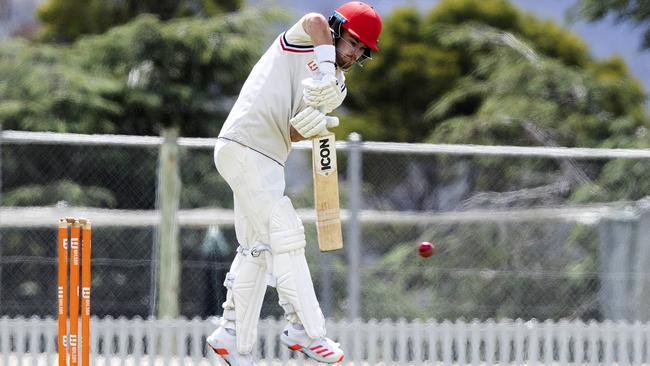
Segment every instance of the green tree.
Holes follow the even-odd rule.
[[[617,22],[627,22],[645,29],[641,43],[641,47],[646,50],[650,49],[650,3],[646,0],[611,0],[607,1],[597,0],[579,0],[569,11],[569,18],[574,20],[579,19],[584,19],[590,22],[596,22],[610,16]]]
[[[582,146],[587,147],[636,147],[647,135],[648,120],[643,103],[644,92],[639,82],[631,77],[624,63],[620,59],[592,60],[584,43],[575,36],[551,22],[541,21],[520,12],[506,1],[485,2],[474,0],[456,1],[442,1],[424,17],[412,8],[401,9],[387,17],[381,41],[381,54],[365,65],[363,72],[351,72],[348,108],[349,112],[337,132],[341,137],[352,131],[360,132],[366,140],[419,141],[454,143]],[[501,185],[492,179],[474,188],[481,189],[521,187],[522,179],[514,179],[512,184]],[[381,188],[368,187],[368,193],[387,191],[389,184],[402,185],[400,176],[384,178]],[[374,167],[372,159],[367,161],[364,174],[370,174]],[[410,202],[414,208],[427,199],[419,197]],[[518,166],[512,166],[512,177],[525,177],[517,172]],[[530,181],[524,186],[533,188],[540,181]],[[586,183],[572,178],[572,185]],[[526,172],[533,168],[522,162]],[[619,199],[639,197],[637,193]],[[573,172],[565,169],[561,177]],[[431,57],[413,57],[415,53]],[[539,169],[547,168],[542,165],[534,165]]]
[[[34,45],[20,40],[10,41],[0,50],[0,74],[4,82],[0,86],[0,115],[5,129],[92,133],[113,133],[147,135],[158,134],[162,126],[179,126],[184,136],[214,136],[218,132],[248,73],[260,55],[264,42],[268,41],[265,30],[284,16],[277,10],[262,11],[252,10],[232,15],[203,19],[183,19],[164,22],[150,15],[144,15],[127,24],[112,29],[104,34],[85,37],[68,46]]]
[[[241,0],[129,0],[123,1],[83,0],[49,0],[40,5],[37,12],[39,19],[44,25],[41,37],[46,40],[60,42],[72,42],[82,35],[102,33],[114,26],[126,23],[142,14],[153,14],[163,20],[179,17],[195,16],[206,17],[218,15],[239,10],[242,4]]]
[[[381,50],[374,59],[365,63],[363,69],[350,72],[348,94],[346,105],[349,111],[343,124],[338,127],[336,133],[340,136],[345,136],[352,131],[360,132],[366,140],[398,141],[409,142],[419,141],[432,128],[423,120],[423,113],[432,99],[440,98],[463,73],[460,54],[452,50],[441,47],[435,42],[430,43],[426,22],[415,8],[401,8],[386,17],[379,46]]]
[[[426,117],[437,126],[432,132],[430,141],[454,143],[540,145],[580,146],[589,147],[628,147],[634,144],[636,133],[647,124],[644,106],[644,92],[639,82],[631,77],[621,60],[615,58],[593,63],[582,69],[567,65],[553,58],[537,53],[514,36],[491,27],[470,24],[445,30],[438,40],[452,47],[474,51],[475,72],[467,74],[442,98],[429,108]],[[471,108],[466,107],[468,100],[480,100]],[[534,133],[538,130],[552,137],[543,138]]]
[[[111,133],[116,131],[112,119],[121,114],[123,109],[117,101],[121,88],[118,80],[107,75],[84,72],[79,66],[71,60],[71,53],[64,47],[57,47],[45,45],[37,46],[21,40],[8,40],[0,50],[0,77],[3,81],[0,85],[0,119],[5,129],[82,132],[88,131]]]
[[[426,14],[422,14],[414,8],[402,8],[385,17],[384,27],[380,41],[381,52],[361,70],[352,71],[349,77],[351,86],[346,104],[349,114],[337,133],[343,136],[352,131],[360,131],[367,140],[399,141],[410,142],[421,141],[436,128],[436,121],[424,119],[425,113],[429,106],[451,90],[464,75],[472,74],[477,66],[477,57],[484,53],[479,50],[468,50],[441,40],[444,34],[463,24],[478,23],[518,35],[539,53],[555,59],[564,64],[583,68],[592,62],[585,44],[577,37],[549,21],[541,21],[530,15],[525,14],[505,0],[492,1],[468,0],[453,1],[443,0]],[[458,113],[471,113],[480,103],[480,99],[470,99]]]
[[[514,145],[570,146],[623,148],[647,146],[647,133],[650,123],[645,112],[645,94],[639,82],[630,77],[622,60],[615,58],[593,63],[584,70],[569,67],[553,59],[538,55],[511,36],[505,36],[499,30],[469,26],[447,32],[442,39],[467,49],[488,50],[495,47],[501,50],[498,56],[480,57],[475,72],[466,76],[446,95],[429,109],[426,116],[438,125],[428,138],[430,142]],[[479,170],[498,171],[510,178],[497,181],[479,180],[474,188],[479,191],[506,191],[565,182],[574,194],[572,199],[581,202],[632,200],[641,199],[648,191],[646,185],[635,183],[647,181],[647,162],[613,160],[604,164],[596,164],[585,170],[573,164],[558,165],[551,161],[533,164],[527,159],[515,164],[498,159],[483,159],[474,167]],[[558,178],[553,182],[532,182],[526,172],[536,171],[556,172]],[[482,101],[472,113],[460,114],[456,112],[471,99]],[[555,195],[563,196],[559,190],[547,197]]]
[[[84,37],[73,44],[63,46],[35,45],[19,40],[8,41],[0,50],[0,116],[4,129],[88,133],[158,135],[165,128],[178,128],[182,136],[216,136],[248,73],[262,52],[262,44],[268,40],[265,31],[270,24],[284,18],[277,10],[262,11],[252,10],[231,15],[206,19],[181,19],[164,22],[150,15],[143,15],[131,22],[100,35]],[[70,152],[58,147],[45,154],[38,147],[30,146],[15,154],[7,150],[9,161],[3,163],[3,201],[18,205],[48,204],[62,200],[81,205],[86,204],[122,208],[151,208],[155,197],[141,198],[141,192],[135,189],[124,191],[120,184],[133,176],[141,176],[143,186],[155,188],[155,165],[141,164],[125,170],[119,159],[138,159],[142,152],[124,153],[96,149],[92,159],[77,157],[88,162],[87,166],[75,166],[74,171],[83,171],[87,177],[108,175],[112,177],[101,189],[79,179],[71,183],[60,163],[61,156]],[[189,161],[183,164],[183,174],[191,174],[183,199],[183,207],[192,207],[210,202],[228,202],[230,198],[220,193],[221,182],[215,182],[214,172],[199,168],[198,164],[211,167],[211,156],[201,156],[200,162]],[[50,177],[50,181],[34,181],[33,172],[39,172],[38,177]],[[204,184],[207,180],[218,184]],[[209,191],[199,188],[209,186]]]

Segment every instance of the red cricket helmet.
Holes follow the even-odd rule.
[[[377,44],[379,36],[381,32],[382,23],[381,18],[372,6],[359,1],[352,1],[339,6],[329,19],[330,26],[333,30],[337,38],[341,36],[340,27],[346,30],[366,45],[373,51],[378,52]]]

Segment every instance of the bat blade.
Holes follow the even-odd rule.
[[[314,192],[316,215],[316,222],[319,247],[322,252],[337,250],[343,248],[342,232],[340,216],[339,195],[337,163],[336,155],[335,138],[333,133],[316,137],[312,141]]]

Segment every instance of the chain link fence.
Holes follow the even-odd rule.
[[[351,165],[352,142],[340,144],[338,160],[346,249],[332,253],[318,253],[313,216],[313,189],[311,181],[311,152],[307,144],[297,144],[287,164],[287,193],[304,219],[308,243],[307,256],[323,310],[328,317],[439,319],[537,318],[541,320],[566,318],[647,320],[650,306],[650,216],[646,197],[650,195],[650,179],[642,179],[650,170],[650,151],[642,150],[545,149],[358,143],[361,165]],[[159,268],[158,198],[158,163],[161,138],[20,133],[0,130],[0,316],[54,316],[56,312],[56,219],[82,212],[93,222],[92,285],[92,313],[97,316],[156,316],[161,287],[158,280]],[[179,303],[182,317],[220,315],[225,293],[222,283],[237,247],[231,215],[232,193],[213,166],[211,139],[180,139],[179,172],[182,184],[179,213],[181,264]],[[274,289],[268,289],[261,316],[282,316]],[[417,244],[423,240],[435,243],[438,254],[428,259],[417,256]],[[350,199],[359,199],[360,210],[349,211]],[[350,187],[356,173],[362,179],[359,186]]]

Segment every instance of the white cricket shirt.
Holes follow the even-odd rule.
[[[273,43],[253,68],[244,84],[236,101],[220,132],[219,137],[234,141],[265,155],[283,165],[287,158],[291,148],[290,133],[290,119],[308,106],[302,101],[303,91],[302,80],[311,76],[317,68],[311,39],[302,26],[304,17],[287,31],[281,34]],[[337,68],[336,75],[343,92],[347,93],[344,74]]]

